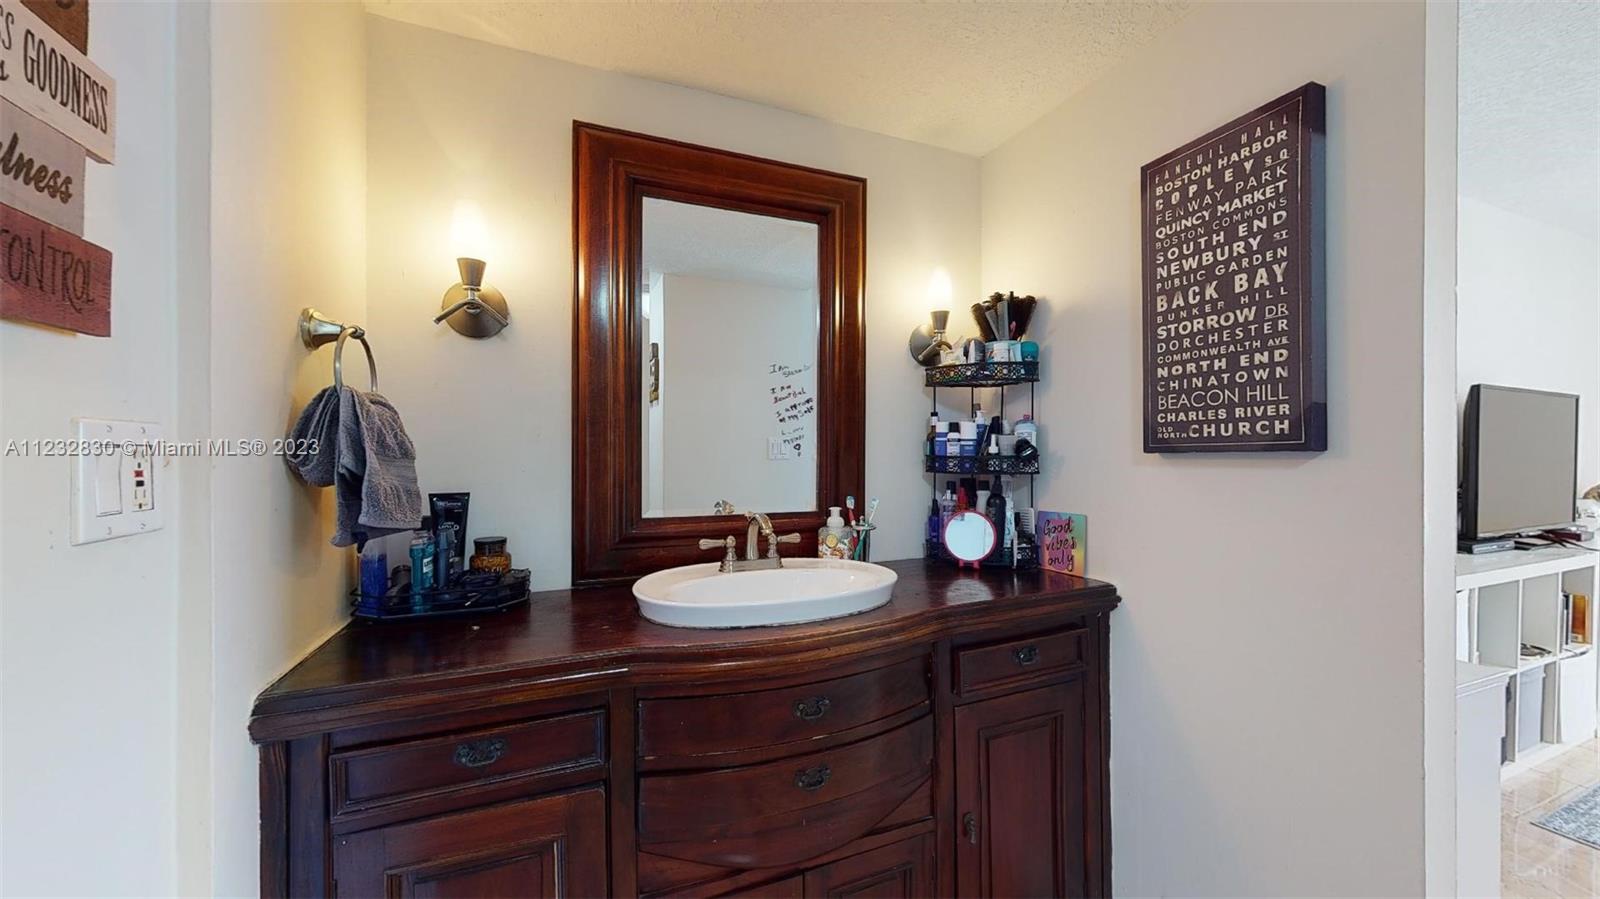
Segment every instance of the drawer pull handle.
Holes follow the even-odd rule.
[[[1014,656],[1018,664],[1025,667],[1033,664],[1037,662],[1039,658],[1039,651],[1037,647],[1033,645],[1029,645],[1014,650]]]
[[[802,790],[808,792],[813,792],[821,788],[831,776],[831,769],[828,765],[824,764],[815,767],[801,770],[796,773],[795,780],[795,785]]]
[[[827,697],[818,696],[794,702],[794,713],[797,718],[809,722],[815,721],[823,717],[831,706],[831,701]]]
[[[970,845],[977,845],[978,841],[978,827],[975,814],[971,812],[967,812],[963,817],[963,829],[968,841]]]
[[[501,738],[490,738],[460,744],[455,748],[454,760],[456,764],[469,768],[481,768],[492,764],[500,759],[508,748],[506,740]]]

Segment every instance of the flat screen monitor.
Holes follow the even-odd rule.
[[[1463,430],[1463,467],[1461,537],[1475,539],[1526,532],[1570,524],[1575,519],[1579,397],[1569,394],[1481,384],[1472,386],[1466,405]]]

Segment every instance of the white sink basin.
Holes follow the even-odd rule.
[[[880,565],[858,561],[798,558],[784,559],[782,568],[721,574],[716,563],[690,565],[653,573],[637,581],[632,589],[644,617],[657,623],[679,627],[728,628],[792,624],[846,616],[868,611],[888,602],[898,574]]]

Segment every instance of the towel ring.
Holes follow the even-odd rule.
[[[369,371],[369,392],[376,392],[378,388],[378,378],[374,356],[363,329],[353,326],[347,326],[341,330],[335,344],[333,368],[335,385],[341,393],[343,388],[342,367],[342,352],[347,338],[353,337],[361,343],[367,360]]]
[[[378,381],[375,358],[362,327],[334,321],[311,307],[307,307],[302,310],[299,320],[299,332],[303,345],[311,350],[330,342],[335,342],[333,370],[335,387],[342,390],[343,386],[342,369],[342,353],[346,340],[353,337],[361,343],[365,353],[369,369],[370,390],[375,392],[378,388]]]

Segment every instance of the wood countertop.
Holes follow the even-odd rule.
[[[872,652],[891,642],[940,639],[953,625],[1000,624],[1050,611],[1107,611],[1120,601],[1113,585],[1049,571],[960,571],[947,564],[919,559],[886,563],[899,577],[888,605],[846,618],[787,626],[737,629],[684,629],[655,624],[641,617],[629,586],[535,592],[528,604],[503,612],[407,623],[355,620],[333,635],[258,696],[249,729],[257,743],[321,733],[333,720],[345,725],[370,717],[374,722],[414,708],[419,715],[442,701],[469,702],[476,696],[536,698],[606,689],[623,678],[677,680],[737,675],[744,667],[770,669],[775,661],[810,664]]]

